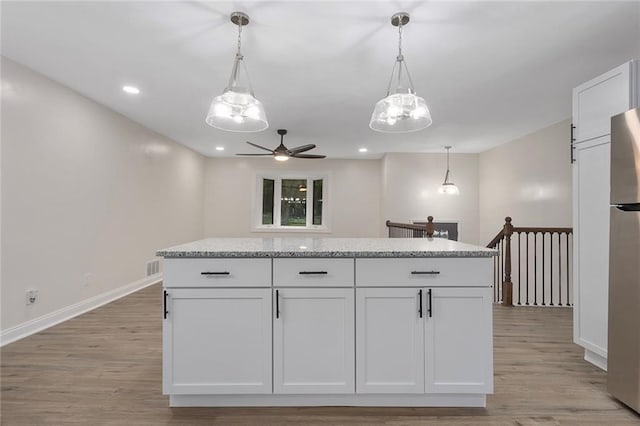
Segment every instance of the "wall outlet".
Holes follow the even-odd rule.
[[[93,274],[89,273],[85,273],[83,277],[83,287],[88,287],[93,277]]]
[[[26,291],[26,305],[30,305],[36,302],[38,294],[38,290],[34,289],[30,289]]]

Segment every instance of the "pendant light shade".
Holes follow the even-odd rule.
[[[212,102],[205,120],[208,125],[223,130],[239,132],[255,132],[267,129],[268,125],[263,105],[254,95],[249,76],[244,63],[244,58],[240,51],[242,27],[249,24],[249,17],[241,12],[233,12],[231,16],[231,21],[238,26],[238,41],[237,50],[229,82],[222,95],[215,97]]]
[[[393,133],[403,133],[421,130],[432,124],[432,119],[426,103],[424,99],[416,95],[412,81],[402,53],[402,29],[409,21],[409,13],[398,13],[393,15],[391,21],[392,25],[397,26],[399,31],[399,43],[398,52],[385,97],[376,103],[369,125],[371,129],[382,132]]]
[[[459,190],[457,186],[452,182],[450,180],[449,156],[449,151],[452,146],[446,146],[447,154],[447,168],[444,181],[439,189],[439,193],[444,194],[455,195],[459,195]]]

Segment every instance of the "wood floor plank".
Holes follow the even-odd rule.
[[[245,408],[168,408],[168,399],[161,392],[161,285],[155,285],[76,318],[4,347],[1,351],[1,379],[0,418],[3,425],[321,425],[407,425],[511,426],[566,425],[640,425],[640,417],[606,394],[606,374],[582,360],[582,349],[572,343],[571,309],[558,308],[494,308],[494,336],[495,394],[488,397],[487,409],[340,407]]]

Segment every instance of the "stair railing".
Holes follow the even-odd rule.
[[[498,256],[494,257],[494,302],[509,306],[573,306],[572,279],[572,253],[573,229],[565,227],[513,227],[511,217],[506,217],[503,227],[486,247],[498,250]]]

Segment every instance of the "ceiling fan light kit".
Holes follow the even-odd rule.
[[[217,96],[212,101],[205,121],[210,126],[223,130],[238,132],[255,132],[264,130],[268,128],[268,124],[262,103],[255,97],[241,51],[241,35],[243,26],[249,25],[249,16],[241,12],[233,12],[230,18],[231,22],[238,26],[238,33],[237,50],[229,82],[222,95]]]
[[[439,193],[444,194],[455,195],[459,195],[459,189],[454,183],[449,180],[450,176],[449,159],[449,151],[452,146],[446,146],[445,148],[447,151],[447,168],[444,181],[439,189]]]
[[[401,12],[393,15],[391,19],[391,25],[398,27],[399,36],[398,43],[398,53],[389,82],[386,96],[376,103],[369,125],[371,129],[381,132],[392,133],[403,133],[421,130],[432,124],[432,119],[425,100],[421,97],[417,96],[402,52],[402,28],[409,23],[410,17],[408,13]]]

